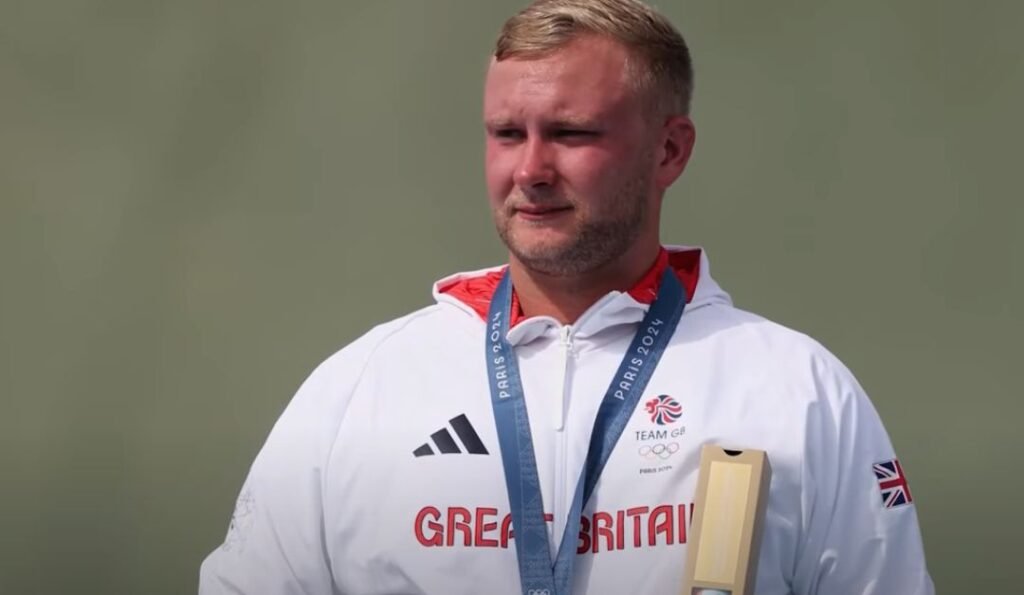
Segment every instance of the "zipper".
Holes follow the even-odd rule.
[[[558,398],[554,400],[555,409],[555,413],[553,426],[556,431],[561,432],[564,430],[568,396],[570,391],[570,381],[569,383],[571,362],[573,353],[572,333],[573,329],[571,325],[565,325],[561,329],[562,380],[561,385],[561,390]]]
[[[568,434],[565,430],[566,412],[571,390],[571,377],[573,353],[572,333],[574,329],[571,325],[564,325],[560,330],[562,369],[562,380],[559,393],[556,398],[552,399],[554,408],[553,428],[557,434],[554,441],[555,449],[554,503],[552,513],[553,521],[551,534],[552,538],[552,551],[555,556],[564,531],[567,512],[567,498],[571,500],[572,494],[566,495],[567,478],[567,450]],[[576,489],[573,484],[569,489]]]

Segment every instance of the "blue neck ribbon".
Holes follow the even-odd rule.
[[[492,299],[487,324],[486,356],[491,397],[511,511],[523,595],[571,595],[573,567],[583,507],[587,503],[616,443],[627,425],[683,313],[687,299],[685,290],[670,267],[666,267],[656,299],[647,312],[603,398],[596,417],[583,470],[578,480],[557,555],[553,563],[550,551],[542,495],[522,383],[514,350],[507,340],[511,317],[512,285],[507,269]]]

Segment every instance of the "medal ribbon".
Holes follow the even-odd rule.
[[[493,296],[487,322],[486,355],[491,397],[511,511],[523,595],[571,595],[572,573],[582,512],[615,445],[624,430],[676,328],[684,310],[687,299],[685,290],[670,267],[666,267],[656,298],[643,319],[600,405],[595,421],[584,466],[579,478],[556,558],[552,563],[539,478],[522,383],[514,350],[507,340],[511,317],[512,285],[507,269]]]

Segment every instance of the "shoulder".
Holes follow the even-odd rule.
[[[721,342],[740,353],[754,354],[764,357],[776,364],[789,362],[801,365],[809,362],[824,372],[837,373],[850,373],[837,357],[818,341],[809,335],[751,312],[740,309],[728,304],[714,304],[696,310],[692,313],[695,338]]]
[[[451,324],[450,314],[436,304],[375,326],[361,336],[325,359],[311,372],[288,403],[271,432],[271,437],[286,437],[297,442],[330,442],[345,416],[355,389],[374,360],[383,357],[387,357],[396,344],[413,344],[416,337],[428,336]]]
[[[863,397],[863,391],[853,374],[839,358],[815,338],[759,315],[725,304],[715,304],[695,310],[692,314],[693,323],[687,334],[695,343],[707,343],[715,355],[734,369],[741,370],[746,376],[774,383],[781,383],[812,400],[824,398],[838,400]]]
[[[302,388],[327,385],[336,387],[357,382],[359,378],[372,360],[396,348],[401,348],[406,345],[432,340],[445,333],[454,324],[451,315],[445,307],[435,304],[375,326],[355,340],[331,355],[316,367],[304,384]]]
[[[779,439],[772,446],[781,467],[787,467],[785,454],[790,447],[792,469],[803,468],[802,474],[812,473],[807,468],[834,468],[844,452],[849,451],[877,462],[894,458],[888,435],[873,403],[855,376],[843,362],[820,342],[808,335],[758,315],[725,305],[715,305],[694,313],[707,318],[700,324],[706,337],[695,342],[707,341],[711,346],[706,362],[717,373],[712,383],[720,400],[727,395],[734,395],[732,414],[736,419],[751,415],[768,423],[767,433]],[[871,468],[846,461],[843,465],[862,470]]]

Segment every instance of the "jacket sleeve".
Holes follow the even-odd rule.
[[[817,397],[809,412],[806,429],[801,500],[803,532],[800,541],[793,587],[797,595],[884,595],[898,593],[902,595],[933,595],[934,587],[927,570],[916,511],[903,468],[899,465],[889,438],[875,409],[851,373],[837,360],[826,352],[814,361]]]
[[[325,466],[355,384],[376,342],[371,336],[365,336],[322,363],[303,384],[276,423],[251,467],[238,498],[225,541],[204,560],[200,568],[199,595],[329,595],[336,592],[326,545],[323,511],[323,482]]]

